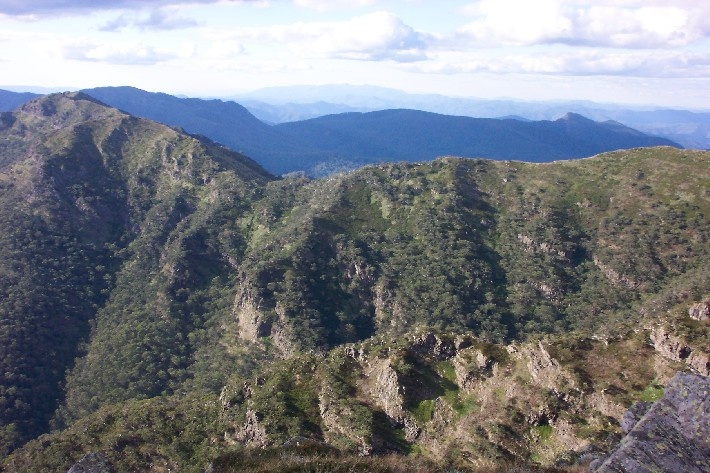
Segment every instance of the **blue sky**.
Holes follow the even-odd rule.
[[[248,1],[226,0],[86,0],[0,0],[0,86],[35,86],[69,89],[126,84],[147,90],[194,96],[227,96],[264,87],[304,84],[364,84],[395,88],[410,92],[484,98],[514,98],[530,100],[572,99],[710,110],[710,1],[702,0],[397,0],[256,0]]]

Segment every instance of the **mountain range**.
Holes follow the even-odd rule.
[[[659,107],[599,103],[588,101],[526,101],[510,99],[481,99],[430,94],[409,94],[398,90],[379,87],[346,85],[272,87],[230,97],[247,107],[256,117],[271,123],[305,120],[327,114],[345,113],[353,111],[367,112],[388,109],[414,109],[448,115],[488,118],[515,117],[532,121],[554,120],[569,112],[576,113],[597,121],[613,120],[652,135],[664,137],[675,141],[688,148],[701,149],[710,149],[710,113],[706,110],[682,110]]]
[[[381,163],[315,180],[299,174],[276,178],[251,159],[210,140],[112,108],[83,92],[42,96],[0,116],[0,438],[2,471],[81,471],[91,464],[106,471],[511,471],[579,471],[592,461],[602,469],[631,457],[627,444],[614,451],[626,425],[639,436],[648,431],[625,420],[628,412],[668,419],[657,428],[678,434],[648,448],[666,461],[682,450],[691,461],[709,449],[702,435],[704,404],[695,403],[676,414],[671,397],[650,410],[648,403],[664,400],[664,387],[683,393],[705,385],[675,373],[710,374],[710,153],[665,146],[614,151],[587,159],[540,163],[447,157],[423,163]],[[573,129],[579,118],[571,116],[557,124]],[[705,464],[683,463],[702,472]]]
[[[681,147],[670,140],[649,136],[615,122],[595,122],[576,114],[567,114],[558,120],[533,122],[511,119],[506,120],[452,116],[414,110],[401,109],[362,113],[343,113],[295,122],[269,125],[257,119],[242,106],[230,101],[177,98],[166,94],[152,93],[129,87],[91,89],[83,91],[107,104],[132,114],[182,128],[190,133],[203,135],[251,157],[275,175],[301,170],[311,175],[324,175],[370,163],[398,161],[426,161],[445,155],[499,159],[522,159],[535,162],[545,162],[590,156],[601,152],[635,147],[665,145]]]
[[[510,119],[488,119],[450,116],[419,111],[398,109],[375,112],[338,114],[302,121],[276,125],[275,129],[290,139],[309,142],[316,151],[298,150],[298,159],[307,170],[316,170],[319,166],[332,165],[334,160],[350,163],[352,168],[367,163],[407,161],[428,161],[438,156],[483,157],[500,160],[523,160],[531,162],[546,162],[591,156],[606,151],[645,146],[680,146],[669,140],[649,136],[615,122],[598,123],[576,114],[568,113],[558,120],[533,122]]]

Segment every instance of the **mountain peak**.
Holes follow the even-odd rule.
[[[121,113],[119,111],[82,92],[62,92],[39,97],[29,101],[20,107],[18,112],[44,119],[51,116],[57,116],[57,120],[51,122],[52,127],[57,128],[99,118],[103,118]]]
[[[556,121],[582,122],[589,123],[594,121],[580,114],[572,112],[568,112],[559,119]]]

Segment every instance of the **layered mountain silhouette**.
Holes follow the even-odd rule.
[[[413,110],[387,110],[376,112],[339,114],[303,121],[280,124],[274,128],[290,138],[308,141],[315,150],[310,153],[304,151],[301,158],[308,170],[327,162],[327,156],[355,163],[390,161],[426,161],[438,156],[482,157],[500,160],[522,160],[534,162],[545,162],[590,156],[606,151],[644,146],[678,146],[670,140],[649,136],[615,122],[599,123],[571,113],[555,121],[528,122],[511,119],[482,119],[443,115]]]
[[[680,143],[684,147],[696,149],[710,149],[710,112],[670,109],[666,107],[596,103],[588,101],[527,101],[508,99],[483,99],[426,94],[409,94],[395,89],[340,84],[342,85],[292,86],[265,88],[229,98],[244,105],[259,118],[270,123],[304,120],[324,115],[357,111],[363,112],[399,108],[413,109],[449,115],[485,118],[498,118],[510,116],[523,117],[527,120],[554,120],[569,112],[577,113],[596,121],[614,120],[651,135],[664,137]]]
[[[350,169],[369,163],[393,161],[427,161],[447,155],[542,162],[591,156],[605,151],[646,146],[681,146],[670,140],[649,136],[615,122],[595,122],[573,113],[555,121],[528,122],[517,120],[481,119],[402,109],[362,113],[348,113],[325,116],[313,119],[270,126],[258,120],[243,107],[235,103],[217,100],[183,99],[164,94],[152,93],[128,87],[90,89],[85,92],[107,104],[132,114],[182,128],[189,132],[203,135],[251,157],[275,175],[299,170],[316,175],[343,169]]]

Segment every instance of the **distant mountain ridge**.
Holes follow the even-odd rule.
[[[518,160],[532,162],[545,162],[590,156],[612,150],[651,146],[680,146],[670,140],[649,136],[616,122],[595,122],[577,114],[569,113],[555,121],[525,122],[521,121],[451,116],[413,110],[398,109],[374,112],[331,115],[310,120],[280,124],[273,128],[291,139],[300,139],[318,146],[311,154],[302,154],[300,159],[313,169],[330,157],[355,163],[374,163],[384,161],[427,161],[439,156],[482,157],[499,160]]]
[[[228,97],[243,104],[259,118],[272,123],[295,121],[317,117],[317,110],[326,110],[330,113],[342,113],[357,110],[362,112],[398,108],[406,108],[445,114],[484,118],[498,118],[510,116],[519,116],[528,120],[554,120],[568,112],[578,113],[596,121],[615,120],[649,134],[666,137],[688,148],[701,149],[710,149],[710,111],[669,109],[665,107],[607,104],[588,101],[528,101],[509,99],[484,99],[464,97],[450,97],[442,95],[405,93],[399,90],[380,87],[348,85],[322,85],[318,86],[293,86],[264,88],[245,94]]]
[[[39,94],[28,92],[23,92],[19,93],[0,89],[0,112],[6,112],[11,111],[17,107],[30,100],[39,96]]]
[[[388,110],[364,113],[355,112],[325,116],[313,119],[270,126],[258,120],[243,107],[234,103],[217,100],[181,99],[165,94],[155,94],[128,87],[90,89],[85,92],[108,104],[133,114],[183,128],[187,131],[204,135],[253,158],[271,172],[278,174],[301,171],[316,175],[382,161],[426,161],[445,155],[523,160],[541,162],[590,156],[602,152],[625,148],[652,146],[681,146],[670,140],[649,136],[617,123],[598,123],[575,114],[553,122],[529,122],[450,116],[414,110]]]
[[[130,87],[105,87],[83,91],[102,102],[131,114],[183,129],[189,133],[205,136],[254,159],[272,173],[279,174],[300,171],[316,176],[358,167],[369,163],[399,161],[427,161],[446,155],[541,162],[592,156],[602,152],[636,147],[663,146],[682,147],[671,140],[650,136],[616,122],[596,122],[577,114],[568,114],[554,121],[527,121],[511,119],[476,118],[405,109],[341,113],[306,120],[270,125],[259,120],[243,106],[231,101],[180,98],[162,93],[153,93]],[[375,89],[373,93],[383,94],[387,89]],[[328,104],[322,104],[321,110],[325,110]]]
[[[190,133],[204,135],[235,150],[243,149],[258,155],[263,149],[268,150],[268,143],[278,138],[268,125],[255,118],[246,108],[232,101],[208,100],[193,98],[179,98],[168,94],[148,92],[132,87],[106,87],[86,90],[84,92],[109,105],[137,116],[157,121],[168,125],[182,128]]]

